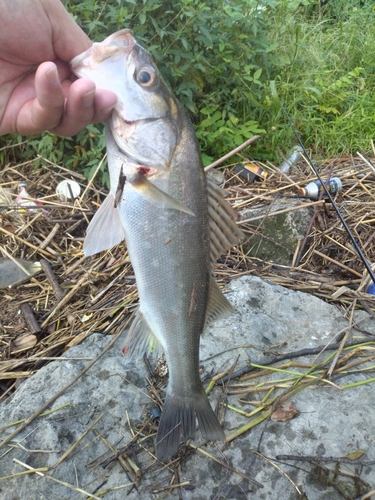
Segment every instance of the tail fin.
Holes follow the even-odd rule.
[[[203,437],[208,440],[225,440],[225,435],[216,416],[211,407],[206,394],[202,386],[202,391],[190,397],[184,397],[177,394],[170,394],[168,390],[166,396],[164,405],[159,424],[156,441],[156,453],[158,459],[165,462],[171,458],[177,451],[182,441],[195,438],[196,417],[198,420],[199,426]]]

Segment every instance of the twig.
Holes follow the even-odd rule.
[[[5,146],[1,148],[0,147],[0,151],[1,151],[12,148],[19,146],[20,146],[27,143],[29,141],[24,141],[14,144],[8,144]]]
[[[327,346],[320,346],[313,348],[308,348],[292,352],[286,353],[282,355],[276,356],[274,358],[261,360],[257,364],[266,366],[288,359],[316,354],[320,354],[323,350],[334,350],[339,348],[342,342],[338,342]],[[239,377],[257,369],[253,367],[251,361],[247,367],[241,369],[236,371],[231,374],[231,379]],[[357,339],[354,341],[348,342],[345,347],[352,347],[361,344],[361,339]],[[228,375],[224,378],[217,382],[217,384],[226,383],[229,379]],[[373,345],[375,342],[362,339],[366,344]]]
[[[58,407],[46,412],[40,414],[39,417],[41,417],[49,415],[56,412],[57,411],[61,410],[61,409],[71,405],[71,402],[68,402]],[[25,419],[23,419],[8,424],[4,426],[0,427],[0,432],[8,428],[16,425],[25,421]]]
[[[189,443],[189,447],[190,447],[204,455],[210,458],[225,468],[237,474],[250,482],[251,482],[260,488],[261,488],[265,487],[260,483],[253,479],[247,476],[238,470],[223,462],[219,460],[208,452],[197,446],[195,446],[191,443]]]
[[[362,274],[352,269],[338,261],[322,253],[317,250],[313,250],[313,253],[327,260],[344,269],[354,275],[361,278],[362,276]]]
[[[54,237],[57,233],[60,227],[60,224],[56,223],[55,225],[49,234],[45,239],[39,246],[40,249],[45,249],[53,239]]]
[[[308,456],[296,455],[298,456],[290,455],[276,455],[276,460],[285,461],[283,460],[303,461],[310,462],[314,461],[326,463],[332,462],[339,463],[345,463],[355,465],[366,466],[370,466],[375,464],[375,460],[371,461],[363,461],[359,459],[351,459],[344,457],[335,457],[331,456],[327,457],[317,456]]]
[[[374,494],[375,496],[375,488],[367,493],[356,498],[355,500],[371,500],[371,498]]]
[[[262,414],[251,420],[251,421],[246,424],[235,430],[230,434],[226,436],[225,443],[227,444],[246,432],[255,427],[265,420],[269,418],[272,413],[272,408],[270,407],[266,409],[265,409]]]
[[[114,491],[117,491],[121,489],[132,487],[134,483],[128,483],[123,485],[111,487],[104,490],[95,491],[96,494],[99,495],[103,496],[107,493]],[[95,498],[91,495],[85,500],[91,500]],[[106,480],[102,483],[104,484],[107,482]]]
[[[60,286],[57,280],[49,263],[49,262],[44,259],[40,259],[40,263],[42,267],[51,286],[56,297],[59,301],[64,297],[65,293]]]
[[[357,154],[375,173],[375,169],[374,167],[369,160],[360,153],[358,151]]]
[[[42,475],[41,472],[46,472],[48,471],[48,467],[43,467],[35,469],[30,468],[29,470],[16,473],[6,476],[0,477],[0,481],[3,480],[10,479],[21,476],[28,475],[32,473],[35,473],[39,475]],[[12,459],[15,461],[17,461],[17,459]]]
[[[334,357],[330,367],[327,373],[327,377],[331,377],[334,370],[336,366],[338,360],[344,347],[352,328],[353,319],[353,315],[354,313],[357,300],[355,299],[354,298],[353,303],[352,311],[350,319],[350,327],[346,332],[343,338],[340,343],[340,345]]]
[[[113,455],[99,463],[104,468],[108,467],[109,464],[118,459],[120,455],[126,452],[136,441],[145,429],[146,425],[144,425],[130,440],[127,444],[116,451],[115,449],[113,453]],[[93,461],[86,465],[90,466],[94,462],[95,461]]]
[[[81,204],[87,191],[88,191],[93,183],[93,182],[103,163],[107,156],[107,153],[105,153],[103,157],[99,163],[94,173],[83,192],[78,201],[79,204]]]
[[[50,258],[54,256],[51,253],[44,250],[30,243],[22,238],[0,226],[0,231],[6,235],[11,237],[15,239],[23,244],[28,246],[37,252],[42,254]]]
[[[293,486],[295,488],[299,495],[302,495],[302,493],[298,487],[286,473],[271,460],[255,450],[246,450],[251,453],[255,454],[277,469]]]
[[[170,490],[182,487],[187,486],[191,484],[190,481],[187,481],[177,484],[170,485],[162,488],[152,490],[151,493],[155,494],[160,493],[164,491],[170,491]]]
[[[33,333],[39,333],[41,330],[41,328],[37,321],[29,304],[27,303],[22,303],[20,307],[21,310],[24,318],[28,327],[32,334]]]
[[[86,182],[86,180],[85,176],[79,173],[68,169],[51,161],[44,157],[38,154],[36,158],[40,159],[53,166],[60,170],[65,172],[72,176],[82,180],[85,182]]]
[[[135,484],[138,485],[141,478],[142,472],[140,468],[135,464],[125,452],[121,452],[123,453],[117,455],[117,458],[124,470],[135,476]],[[95,435],[99,437],[107,447],[111,450],[113,454],[116,454],[116,451],[110,443],[98,432],[94,431]]]
[[[35,372],[36,371],[29,371],[21,372],[23,371],[19,371],[15,372],[10,372],[1,374],[0,379],[1,380],[14,379],[31,377]]]
[[[205,166],[205,171],[207,171],[217,166],[222,163],[248,146],[260,138],[262,136],[256,135],[246,141],[241,145],[236,148],[222,157],[206,167]]]
[[[72,289],[55,305],[49,313],[47,317],[43,322],[41,326],[42,326],[43,329],[48,323],[52,317],[59,310],[74,296],[77,291],[85,282],[86,281],[87,283],[87,276],[85,275],[80,278],[80,279]]]
[[[103,416],[103,414],[102,413],[89,427],[71,447],[67,450],[64,453],[57,461],[56,463],[49,467],[50,470],[54,469],[63,462],[66,458],[78,445],[87,435],[97,423]]]
[[[13,461],[24,467],[29,470],[29,471],[53,481],[57,483],[65,486],[72,490],[77,491],[96,500],[101,500],[101,498],[89,493],[89,492],[78,487],[76,487],[64,481],[60,480],[57,479],[49,475],[39,472],[48,468],[35,469],[30,466],[29,465],[22,462],[15,458],[14,457]]]

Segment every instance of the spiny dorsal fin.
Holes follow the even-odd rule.
[[[163,349],[160,343],[144,319],[140,310],[137,310],[135,314],[124,344],[122,351],[123,355],[130,361],[130,359],[137,360],[141,358],[144,354],[151,353],[156,357],[160,356],[163,352]]]
[[[226,250],[237,244],[244,236],[242,230],[237,226],[236,221],[238,214],[224,198],[224,191],[219,187],[209,178],[207,178],[208,204],[209,222],[211,237],[211,260],[214,264],[218,257]]]
[[[115,200],[112,194],[109,194],[95,214],[88,227],[85,240],[84,241],[84,255],[89,256],[110,248],[124,240],[125,236],[124,231],[117,208],[115,206]]]

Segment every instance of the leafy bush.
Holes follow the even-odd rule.
[[[84,7],[80,2],[70,1],[68,7],[82,27],[95,40],[101,40],[110,33],[126,26],[132,29],[138,41],[144,44],[153,55],[160,70],[178,98],[190,112],[207,162],[235,147],[254,134],[264,130],[253,117],[252,108],[258,104],[257,95],[266,82],[267,74],[263,71],[264,61],[270,67],[277,65],[277,44],[269,44],[268,37],[273,15],[273,7],[289,4],[285,1],[270,0],[260,3],[254,0],[238,0],[234,2],[211,0],[181,0],[174,2],[152,0],[135,3],[134,1],[120,2],[113,1],[108,3],[85,0]]]
[[[375,14],[369,1],[350,0],[342,10],[342,1],[332,0],[318,8],[314,0],[152,0],[66,0],[66,6],[76,20],[94,41],[100,41],[110,34],[124,27],[130,27],[137,38],[153,55],[160,70],[178,98],[190,112],[206,163],[232,149],[254,134],[264,130],[264,139],[253,148],[257,156],[275,160],[278,148],[286,150],[296,142],[282,110],[281,103],[285,106],[307,145],[329,154],[346,153],[357,147],[368,148],[374,124],[374,97],[373,93],[375,64]],[[73,138],[57,138],[47,134],[29,139],[28,146],[19,153],[23,158],[40,155],[85,172],[89,176],[103,156],[104,144],[101,125],[89,127]],[[0,139],[0,145],[10,138]]]

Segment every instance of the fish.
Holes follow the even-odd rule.
[[[126,359],[138,360],[152,348],[154,356],[165,353],[169,374],[167,389],[156,437],[156,454],[158,459],[165,462],[175,455],[182,442],[195,438],[197,419],[202,436],[209,441],[224,440],[225,434],[210,404],[199,375],[199,352],[200,338],[208,323],[231,312],[232,307],[213,278],[212,265],[225,250],[237,244],[244,235],[236,222],[237,214],[224,197],[223,190],[207,178],[203,166],[198,142],[189,116],[163,79],[151,55],[135,39],[131,30],[123,28],[70,61],[73,73],[79,77],[89,77],[101,88],[109,89],[117,94],[118,101],[110,119],[106,124],[106,142],[111,191],[90,222],[84,244],[84,255],[93,255],[125,240],[138,287],[139,305],[125,340],[123,352]]]

